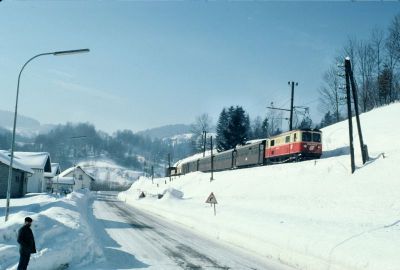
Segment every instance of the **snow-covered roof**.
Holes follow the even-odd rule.
[[[53,177],[57,175],[61,172],[59,163],[51,163],[51,172],[45,172],[44,175],[45,177],[49,178]]]
[[[75,169],[79,169],[81,170],[94,181],[95,180],[94,177],[89,174],[79,166],[73,166],[75,167],[71,167],[65,170],[58,175],[61,177],[63,177],[74,171]]]
[[[32,169],[43,169],[45,173],[46,172],[51,172],[51,164],[50,157],[49,153],[45,152],[14,152],[14,160],[18,160],[19,162]],[[7,154],[5,155],[10,155],[10,151],[5,151],[3,152]]]
[[[51,181],[52,181],[53,184],[59,184],[70,185],[74,185],[75,183],[74,178],[72,177],[65,177],[55,176],[57,177],[53,177]]]
[[[30,168],[24,164],[14,158],[13,163],[13,168],[19,170],[33,174],[34,173],[31,168]],[[10,161],[11,159],[8,151],[0,150],[0,162],[8,166],[10,166]]]

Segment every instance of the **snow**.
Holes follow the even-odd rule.
[[[65,177],[72,172],[79,168],[87,175],[93,180],[95,179],[94,177],[87,172],[81,167],[79,165],[77,166],[71,167],[65,170],[58,175],[61,177]]]
[[[59,163],[51,163],[51,172],[46,172],[45,171],[44,176],[48,178],[54,177],[58,174],[56,173],[60,170],[60,166]]]
[[[154,185],[150,179],[142,177],[127,191],[119,194],[120,199],[144,211],[152,213],[186,226],[202,234],[246,249],[266,258],[271,258],[299,269],[359,270],[358,269],[371,270],[379,269],[392,270],[399,269],[400,261],[400,203],[398,196],[400,189],[400,145],[397,140],[400,128],[394,125],[400,112],[400,104],[396,103],[361,115],[364,141],[368,146],[370,158],[368,163],[362,165],[357,129],[354,137],[357,171],[351,175],[348,141],[348,122],[344,121],[323,129],[323,159],[303,162],[226,171],[214,173],[214,181],[210,181],[210,173],[197,172],[174,178],[171,183],[167,178],[154,179]],[[204,202],[212,191],[218,201],[215,217],[211,206]],[[146,197],[139,199],[140,192],[145,192]],[[160,200],[158,194],[164,194]]]
[[[227,171],[214,173],[214,181],[210,181],[210,173],[195,172],[181,177],[154,179],[154,185],[150,179],[142,177],[131,185],[130,190],[118,194],[120,199],[144,212],[167,220],[227,246],[235,246],[268,261],[273,260],[299,269],[316,270],[398,270],[400,263],[400,202],[398,198],[400,191],[400,145],[397,139],[400,127],[394,125],[400,112],[400,104],[396,103],[362,115],[361,120],[363,129],[364,141],[368,144],[370,160],[366,165],[362,165],[357,135],[354,139],[357,171],[351,175],[348,148],[347,121],[323,129],[323,158],[319,160]],[[19,258],[16,234],[26,216],[34,218],[32,229],[35,236],[38,253],[33,255],[29,266],[30,270],[65,269],[98,269],[97,265],[111,266],[102,269],[118,269],[113,264],[124,259],[124,254],[139,253],[143,246],[126,239],[126,226],[118,212],[107,212],[103,207],[102,200],[96,201],[98,207],[94,209],[92,192],[84,191],[72,193],[65,197],[42,194],[29,194],[22,198],[11,200],[11,211],[8,223],[4,222],[4,199],[0,200],[0,269],[15,270]],[[212,207],[205,202],[212,191],[218,202],[215,215]],[[123,172],[123,168],[105,161],[104,166]],[[111,248],[104,247],[103,241],[115,243]],[[141,252],[138,258],[145,260],[145,252]],[[100,226],[101,222],[111,228],[104,229]],[[120,222],[114,222],[114,216],[121,218]],[[142,192],[147,196],[139,199]],[[135,230],[129,233],[136,236]]]
[[[13,166],[11,166],[15,169],[27,172],[33,174],[34,172],[29,167],[15,159],[13,161]],[[10,166],[11,160],[10,155],[9,157],[8,152],[0,150],[0,162],[8,166]]]
[[[19,257],[18,246],[16,241],[18,229],[22,226],[25,217],[29,216],[33,219],[32,228],[35,238],[37,253],[32,255],[29,265],[29,270],[65,269],[66,265],[73,266],[77,269],[94,261],[101,260],[101,250],[96,243],[95,238],[87,223],[87,215],[86,211],[91,200],[91,194],[87,191],[74,192],[62,198],[58,198],[54,196],[42,194],[35,194],[18,199],[12,199],[11,204],[9,221],[4,222],[4,207],[1,208],[0,223],[0,269],[16,270]],[[5,205],[5,200],[0,200],[1,206]]]
[[[120,166],[116,164],[112,160],[106,159],[97,160],[83,161],[78,164],[85,170],[85,171],[94,176],[97,182],[110,182],[117,183],[121,185],[130,185],[139,178],[139,176],[143,175],[143,172],[133,170]]]
[[[51,158],[50,157],[49,153],[45,152],[14,152],[14,157],[19,161],[29,167],[33,169],[45,169],[45,167],[47,160]]]

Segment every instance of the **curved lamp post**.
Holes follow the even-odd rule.
[[[60,56],[74,54],[82,53],[86,53],[90,51],[89,49],[79,49],[77,50],[71,50],[51,52],[38,54],[29,59],[22,67],[19,74],[18,78],[17,89],[15,109],[13,127],[12,139],[11,152],[9,168],[8,181],[7,192],[7,196],[5,216],[5,221],[7,221],[8,220],[9,210],[10,199],[11,187],[12,169],[14,157],[15,138],[16,124],[17,115],[18,101],[19,91],[20,79],[22,72],[28,63],[35,59],[36,58],[47,55]]]

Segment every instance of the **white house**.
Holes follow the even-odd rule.
[[[21,197],[25,195],[27,188],[27,177],[28,177],[35,172],[27,166],[14,159],[12,173],[10,191],[10,195],[12,198],[17,197]],[[8,180],[10,161],[10,156],[8,155],[8,151],[0,151],[0,199],[6,198],[7,194],[8,184]]]
[[[60,177],[71,177],[75,180],[75,184],[74,185],[73,190],[78,190],[84,188],[91,189],[92,185],[92,184],[95,180],[91,175],[86,172],[79,166],[75,166],[70,168],[69,168],[62,172],[59,176]]]
[[[14,158],[21,163],[32,169],[35,173],[28,177],[27,190],[28,193],[32,192],[36,193],[38,192],[42,192],[46,191],[46,181],[44,175],[46,173],[51,173],[51,162],[49,153],[45,152],[14,152]]]
[[[51,172],[46,172],[45,171],[44,176],[46,180],[46,191],[49,192],[51,191],[53,187],[52,186],[52,179],[57,176],[61,173],[61,171],[59,163],[51,163]]]

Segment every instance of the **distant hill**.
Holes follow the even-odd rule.
[[[30,137],[35,136],[39,134],[47,133],[55,127],[55,125],[46,124],[41,126],[41,123],[35,119],[22,115],[18,114],[17,123],[17,133],[23,136]],[[0,129],[7,130],[12,130],[13,126],[14,117],[14,113],[8,111],[0,110]]]
[[[137,132],[136,134],[144,136],[148,136],[153,139],[155,138],[159,138],[160,139],[172,137],[178,135],[184,134],[191,133],[191,129],[190,125],[182,124],[175,124],[171,125],[168,125],[159,127]]]
[[[18,114],[18,126],[20,127],[32,129],[39,129],[40,127],[40,122],[32,118],[21,115]],[[14,113],[12,112],[7,111],[3,110],[0,110],[0,126],[6,128],[11,128],[13,127]]]

